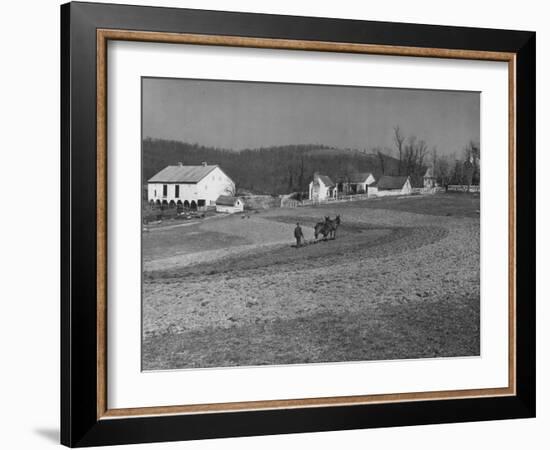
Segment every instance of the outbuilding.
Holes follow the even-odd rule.
[[[217,198],[216,203],[216,212],[223,213],[227,213],[231,214],[239,212],[243,212],[244,208],[244,204],[241,198],[238,197],[222,195]]]
[[[412,188],[411,181],[409,176],[388,176],[384,175],[379,178],[376,184],[377,192],[377,196],[398,195],[408,195],[412,193]]]
[[[338,193],[345,195],[363,194],[368,193],[368,188],[375,183],[375,179],[372,173],[368,172],[357,172],[359,173],[354,173],[348,176],[340,177],[338,184]]]

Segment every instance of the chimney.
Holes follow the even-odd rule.
[[[207,162],[203,161],[202,164],[202,166],[206,167],[207,166]]]

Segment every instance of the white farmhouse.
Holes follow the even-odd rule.
[[[209,165],[205,162],[201,165],[184,165],[180,163],[174,166],[168,166],[148,180],[148,201],[151,203],[175,206],[180,205],[185,208],[200,209],[215,205],[219,195],[233,195],[235,191],[235,184],[221,169],[218,165]]]
[[[310,182],[309,187],[309,198],[316,201],[324,200],[328,198],[336,198],[337,194],[337,191],[335,183],[328,176],[319,174],[315,171],[313,181]]]
[[[241,198],[232,196],[222,195],[217,198],[216,203],[216,212],[227,213],[231,214],[239,212],[243,212],[244,208],[244,204]]]

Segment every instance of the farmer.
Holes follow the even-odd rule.
[[[296,239],[296,246],[297,248],[301,246],[301,241],[304,236],[303,237],[303,233],[299,223],[296,223],[296,227],[294,231],[294,235]]]

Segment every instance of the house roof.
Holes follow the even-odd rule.
[[[328,187],[334,187],[335,185],[335,183],[333,182],[329,176],[325,175],[317,174],[318,179],[319,179]]]
[[[176,165],[174,166],[167,166],[147,181],[150,183],[197,183],[217,167],[217,165]]]
[[[376,184],[379,190],[401,189],[406,182],[410,178],[407,176],[388,176],[382,175]]]
[[[366,182],[369,177],[373,174],[369,172],[364,172],[362,173],[356,173],[349,176],[349,182],[352,183],[362,183]]]
[[[434,178],[432,167],[428,167],[424,176],[424,178]]]
[[[216,205],[229,206],[235,206],[236,203],[238,199],[238,197],[222,195],[218,197],[216,201]]]

